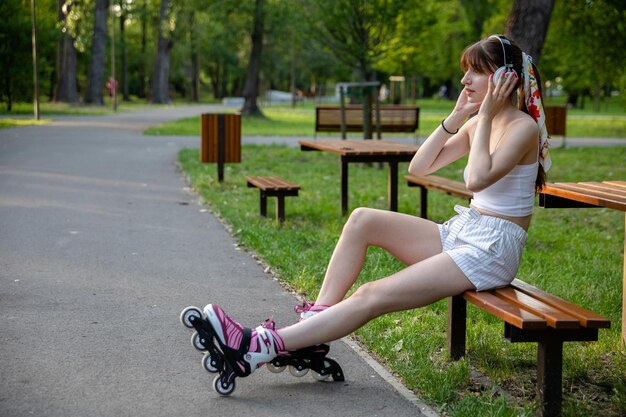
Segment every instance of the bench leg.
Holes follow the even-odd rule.
[[[448,298],[448,333],[447,337],[449,357],[450,360],[457,360],[461,358],[465,355],[466,339],[466,300],[459,296],[453,296]]]
[[[562,390],[562,356],[563,341],[549,338],[547,340],[538,342],[537,359],[537,393],[541,408],[541,417],[550,417],[561,416]]]
[[[342,161],[341,164],[341,214],[344,215],[348,212],[348,183],[349,167],[348,162]]]
[[[277,195],[276,198],[276,220],[280,222],[284,222],[285,218],[284,200],[285,196],[283,195]]]
[[[388,187],[388,207],[390,211],[398,211],[398,162],[389,162]]]
[[[427,197],[428,191],[426,187],[420,186],[420,204],[421,202],[420,209],[420,217],[427,219]]]
[[[267,217],[267,198],[266,194],[262,191],[260,191],[260,215],[264,217]]]

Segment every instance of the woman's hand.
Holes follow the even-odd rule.
[[[461,92],[458,98],[453,111],[458,113],[462,115],[464,119],[468,117],[472,114],[478,112],[480,105],[480,103],[471,102],[468,100],[468,96],[465,90],[466,86]]]
[[[506,103],[510,103],[511,95],[518,80],[514,72],[508,72],[501,75],[496,85],[493,82],[493,74],[489,76],[488,90],[480,106],[479,115],[492,119],[502,108]]]

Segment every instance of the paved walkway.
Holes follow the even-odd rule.
[[[97,117],[65,117],[47,125],[0,130],[0,416],[32,416],[245,416],[434,416],[427,408],[422,415],[414,398],[395,388],[346,342],[334,342],[331,352],[345,370],[346,383],[318,383],[309,376],[299,380],[286,373],[275,375],[263,369],[240,381],[233,397],[220,398],[209,389],[212,377],[200,367],[200,355],[189,344],[190,333],[179,324],[178,313],[189,304],[219,303],[245,324],[255,324],[272,315],[279,324],[293,322],[295,298],[268,276],[249,254],[241,251],[221,224],[196,201],[176,167],[177,151],[182,147],[198,147],[198,138],[142,136],[142,129],[154,124],[216,109],[209,106],[164,109]]]

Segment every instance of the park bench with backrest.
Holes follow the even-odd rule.
[[[400,132],[415,133],[419,126],[419,107],[415,106],[401,105],[381,105],[379,110],[380,116],[380,126],[381,132]],[[341,106],[316,106],[315,132],[341,132]],[[360,105],[345,105],[345,126],[347,132],[358,132],[363,131],[363,107]],[[371,114],[372,119],[371,123],[372,131],[376,132],[376,111],[373,107]]]

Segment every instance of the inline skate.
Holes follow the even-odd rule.
[[[292,375],[302,377],[311,369],[315,379],[322,381],[332,376],[334,381],[344,381],[343,371],[336,361],[327,357],[329,345],[321,345],[290,352],[282,350],[282,342],[274,331],[274,322],[268,321],[254,329],[246,328],[228,318],[218,306],[208,304],[203,311],[196,307],[187,307],[181,312],[180,320],[185,327],[195,330],[191,337],[191,346],[204,353],[201,363],[204,369],[211,373],[217,373],[213,381],[213,389],[219,394],[225,396],[232,394],[236,387],[236,378],[248,376],[259,367],[266,363],[269,370],[274,373],[281,372],[288,366]]]

